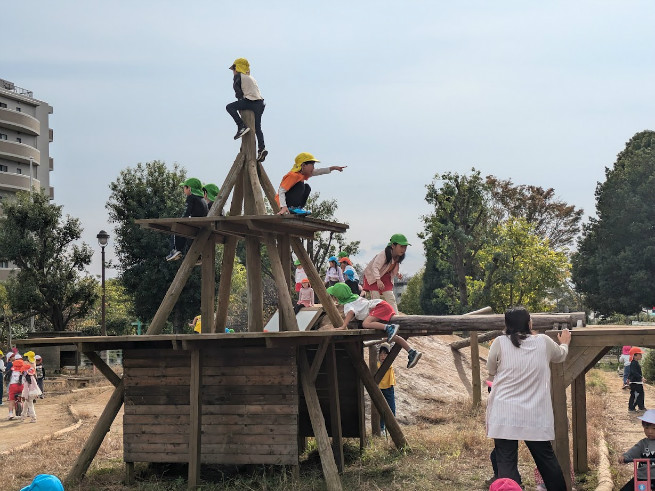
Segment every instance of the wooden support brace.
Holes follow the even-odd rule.
[[[341,415],[336,356],[336,352],[334,343],[325,344],[329,347],[326,358],[328,384],[330,407],[330,418],[333,453],[339,473],[343,473],[344,467],[344,460],[343,443],[341,423]]]
[[[195,489],[199,486],[201,465],[201,441],[202,409],[201,395],[200,391],[202,383],[202,378],[201,374],[202,368],[201,352],[198,348],[191,350],[190,381],[190,399],[189,452],[188,485],[188,489]]]
[[[571,387],[572,407],[572,427],[573,449],[573,462],[575,473],[586,473],[589,469],[588,465],[587,436],[587,425],[586,412],[587,408],[586,401],[586,388],[585,373],[581,373],[574,381]]]
[[[377,370],[374,377],[377,384],[380,382],[392,364],[395,360],[402,348],[399,343],[395,343],[385,360]]]
[[[214,202],[211,209],[209,211],[207,216],[220,216],[221,213],[230,193],[237,182],[238,177],[242,172],[245,160],[245,155],[241,152],[239,152],[223,183],[222,187],[220,188],[219,193]]]
[[[342,486],[334,457],[331,450],[324,418],[314,383],[310,379],[310,370],[305,349],[301,347],[299,350],[300,372],[303,391],[319,453],[323,472],[326,483],[327,489],[331,491],[342,491]]]
[[[568,491],[571,491],[570,458],[568,428],[568,422],[566,396],[566,387],[564,383],[563,363],[553,363],[551,367],[552,400],[555,432],[554,450],[566,481]]]
[[[477,342],[479,343],[489,341],[503,334],[503,330],[495,330],[493,331],[489,331],[482,334],[477,335]],[[472,338],[471,337],[450,343],[450,348],[454,350],[459,350],[466,347],[470,346]]]
[[[280,259],[273,234],[264,234],[265,242],[268,252],[271,267],[278,291],[278,305],[280,312],[280,331],[286,330],[289,331],[299,331],[297,320],[294,311],[291,297],[289,291],[288,283],[286,281],[282,263]],[[281,322],[284,318],[284,324]]]
[[[87,357],[93,364],[107,379],[111,383],[116,387],[121,383],[121,379],[102,359],[95,351],[83,351],[83,352]],[[78,347],[78,351],[82,351],[82,348],[79,344]]]
[[[215,283],[215,273],[216,247],[212,240],[208,240],[202,253],[201,276],[201,333],[208,333],[212,332],[215,320],[214,315]]]
[[[343,343],[346,351],[354,367],[368,392],[372,402],[385,421],[385,425],[393,441],[397,448],[402,448],[407,445],[407,441],[387,402],[364,361],[361,352],[351,343]]]
[[[476,331],[470,331],[471,347],[471,375],[472,399],[473,407],[478,407],[481,403],[481,386],[480,363],[479,355],[478,336]]]
[[[275,198],[277,193],[268,176],[261,162],[258,162],[258,172],[260,181],[265,194],[274,213],[278,213],[280,209]]]
[[[318,374],[327,349],[331,345],[329,338],[324,338],[318,348],[311,366],[309,374],[309,377],[312,382],[315,383]]]
[[[381,374],[378,380],[376,376],[379,371],[377,367],[378,357],[378,349],[374,346],[370,346],[368,349],[368,363],[369,371],[373,374],[377,384],[383,375]],[[381,436],[381,422],[380,415],[372,403],[370,406],[370,418],[371,432],[372,436]]]
[[[78,481],[84,476],[111,426],[123,403],[124,397],[124,383],[122,379],[118,386],[116,386],[109,400],[76,460],[65,480],[68,483],[73,483]]]

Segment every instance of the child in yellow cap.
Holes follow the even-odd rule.
[[[314,176],[328,174],[335,170],[342,172],[346,166],[332,166],[325,168],[315,168],[314,164],[319,161],[311,153],[303,152],[296,156],[294,165],[290,171],[284,176],[280,185],[275,199],[280,207],[278,214],[286,214],[290,213],[300,215],[308,215],[312,213],[304,209],[311,191],[311,187],[304,182]]]
[[[237,125],[237,132],[234,137],[235,141],[251,130],[245,124],[239,114],[238,110],[249,110],[253,111],[255,118],[255,131],[258,145],[257,160],[263,162],[268,153],[265,147],[264,137],[261,128],[261,118],[265,108],[265,103],[259,89],[256,81],[250,74],[250,68],[248,60],[244,58],[237,58],[230,67],[233,73],[233,86],[237,100],[227,105],[226,109]]]

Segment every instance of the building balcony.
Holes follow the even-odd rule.
[[[54,133],[52,128],[50,128],[49,131],[49,142],[51,142],[52,144],[54,137]]]
[[[54,169],[54,159],[51,157],[49,157],[49,171],[53,171]]]
[[[29,164],[31,156],[35,164],[40,164],[40,151],[37,149],[28,145],[21,143],[4,140],[0,140],[0,157],[17,162],[22,163]]]
[[[27,114],[4,108],[0,108],[0,127],[4,127],[19,132],[34,136],[40,135],[40,121],[37,119]]]
[[[50,186],[49,189],[49,196],[50,200],[54,200],[54,187]]]
[[[0,172],[0,189],[2,189],[13,192],[22,191],[30,191],[30,180],[29,175],[3,172]],[[33,179],[32,184],[36,190],[40,190],[41,184],[38,179]]]

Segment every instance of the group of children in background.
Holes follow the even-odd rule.
[[[22,355],[13,347],[6,355],[1,351],[0,370],[3,374],[2,379],[7,384],[8,404],[9,411],[8,419],[12,420],[19,416],[23,422],[29,417],[31,423],[36,423],[37,419],[34,405],[35,399],[43,397],[43,382],[45,378],[45,370],[41,356],[29,351]],[[17,414],[16,407],[17,400],[24,404],[24,409],[20,415]]]

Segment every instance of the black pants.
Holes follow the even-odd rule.
[[[529,450],[542,477],[548,491],[566,491],[566,483],[561,468],[553,451],[552,446],[550,441],[524,441]],[[518,441],[512,440],[494,439],[498,469],[498,478],[510,478],[520,483],[520,476],[518,472]]]
[[[176,250],[185,253],[188,248],[192,245],[193,241],[192,239],[188,239],[182,236],[171,235],[169,241],[171,250]]]
[[[304,208],[307,202],[309,195],[311,191],[311,187],[303,181],[301,181],[292,186],[285,194],[287,207],[297,207]]]
[[[238,112],[240,110],[249,110],[253,111],[255,118],[255,131],[258,144],[258,149],[261,150],[265,148],[264,137],[261,128],[261,121],[262,115],[265,109],[265,105],[264,100],[259,100],[253,101],[244,98],[231,103],[226,106],[226,110],[232,117],[239,128],[245,127],[245,125]]]
[[[635,406],[642,410],[646,409],[645,408],[644,401],[644,391],[643,384],[639,383],[630,383],[630,391],[629,406],[629,410],[635,410]]]

